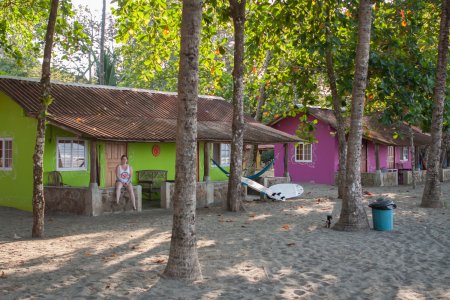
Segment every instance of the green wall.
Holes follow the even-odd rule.
[[[0,206],[7,206],[29,211],[32,211],[33,165],[33,158],[35,140],[36,120],[25,116],[23,109],[6,95],[0,92],[0,138],[13,138],[13,167],[11,171],[0,170]],[[175,156],[176,150],[175,143],[128,143],[128,154],[130,164],[133,168],[133,184],[137,181],[136,171],[146,169],[160,170],[168,170],[168,180],[175,180]],[[76,135],[49,124],[46,131],[46,142],[44,156],[44,184],[48,183],[48,172],[56,170],[56,157],[57,137],[74,137]],[[90,144],[88,140],[87,159],[87,170],[81,171],[60,171],[63,178],[64,184],[71,186],[88,186],[90,178],[90,165],[89,150]],[[105,142],[97,143],[99,158],[100,186],[105,187],[106,160],[105,155]],[[217,181],[228,179],[218,168],[211,165],[210,174],[211,180]],[[199,144],[199,180],[203,181],[203,143]],[[160,155],[155,157],[152,153],[153,145],[160,145]]]
[[[137,176],[136,171],[141,170],[168,170],[167,179],[170,180],[175,180],[176,148],[175,143],[128,143],[128,152],[129,162],[133,169],[133,184],[137,184]],[[211,180],[216,181],[227,180],[227,176],[224,174],[216,167],[211,164],[210,173]],[[204,152],[203,142],[199,144],[199,180],[203,181]],[[160,155],[155,157],[152,153],[152,149],[154,145],[159,145],[160,149]],[[102,165],[106,165],[106,161],[103,157],[102,161]]]
[[[211,162],[210,163],[210,180],[213,181],[224,181],[228,180],[228,177],[218,168]],[[203,181],[204,167],[204,144],[202,141],[199,145],[200,155],[200,167],[199,165],[200,173],[200,181]],[[212,144],[210,144],[210,155],[212,155]],[[229,167],[225,167],[223,168],[229,171]]]
[[[106,171],[106,162],[105,143],[103,142],[97,142],[97,149],[99,170],[98,171],[100,175],[100,178],[99,187],[103,187],[103,189],[106,185],[106,181],[105,177]]]
[[[4,171],[0,170],[0,206],[6,206],[13,207],[24,210],[31,211],[32,207],[33,175],[33,161],[36,127],[37,123],[34,118],[26,117],[22,108],[5,94],[0,91],[0,138],[13,138],[13,166],[11,171]]]
[[[44,186],[48,181],[48,172],[57,170],[56,154],[57,146],[57,138],[66,137],[76,137],[75,134],[65,131],[57,127],[48,124],[46,131],[46,142],[44,156]],[[90,150],[89,152],[90,143],[91,142],[87,141],[87,170],[79,171],[60,171],[63,181],[65,185],[80,187],[86,186],[85,187],[89,186],[90,178]]]
[[[137,184],[137,175],[136,171],[141,170],[168,170],[167,177],[168,180],[174,180],[175,176],[175,143],[128,143],[128,153],[129,163],[133,168],[133,175],[132,180],[133,184]],[[155,157],[152,153],[152,149],[154,145],[159,145],[160,149],[160,154]]]

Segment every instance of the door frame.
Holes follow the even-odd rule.
[[[105,187],[107,188],[112,186],[108,186],[107,178],[108,168],[108,161],[107,150],[108,144],[124,144],[125,146],[125,153],[121,154],[123,155],[127,155],[128,158],[128,143],[126,142],[105,142],[105,148],[104,152],[105,156],[105,174],[104,172],[105,180]]]

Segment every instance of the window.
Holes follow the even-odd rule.
[[[399,160],[406,161],[409,159],[409,148],[407,147],[402,147],[401,155],[401,159]]]
[[[59,138],[57,144],[57,170],[67,171],[76,170],[87,170],[86,165],[87,151],[86,142],[83,140],[73,139]]]
[[[213,159],[222,166],[229,166],[230,164],[231,150],[230,144],[213,144]]]
[[[295,147],[295,161],[298,162],[312,162],[312,144],[308,143],[298,143]]]
[[[0,138],[0,170],[12,170],[12,154],[13,154],[12,150],[13,144],[13,140],[9,138]]]

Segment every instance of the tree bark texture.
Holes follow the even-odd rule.
[[[100,46],[99,68],[99,84],[104,86],[105,82],[105,67],[104,63],[105,57],[105,33],[106,13],[106,0],[103,0],[102,15],[101,29]]]
[[[339,165],[337,181],[338,187],[338,198],[342,199],[344,194],[345,187],[346,167],[346,158],[347,146],[345,134],[345,124],[342,113],[341,106],[342,101],[340,97],[337,89],[336,78],[334,67],[332,49],[331,42],[332,44],[332,37],[330,21],[330,16],[329,5],[327,8],[327,14],[326,37],[327,41],[326,56],[326,63],[327,73],[329,81],[333,102],[333,106],[334,112],[337,122],[337,128],[336,128],[338,140],[339,158]]]
[[[43,175],[43,163],[45,139],[46,117],[48,107],[51,102],[51,89],[50,78],[51,74],[50,69],[54,35],[59,2],[59,0],[52,0],[51,5],[46,34],[44,53],[42,68],[41,87],[42,85],[41,106],[37,119],[37,126],[35,150],[33,157],[33,175],[34,179],[33,190],[33,215],[32,238],[38,238],[43,237],[44,233],[45,200],[44,196]]]
[[[352,96],[351,119],[347,153],[346,182],[340,217],[334,228],[335,230],[353,231],[366,230],[370,229],[367,217],[362,201],[361,172],[360,173],[361,157],[362,129],[362,120],[364,107],[365,91],[367,80],[368,66],[370,46],[371,20],[371,15],[372,9],[370,0],[361,0],[359,6],[358,27],[358,43],[356,52],[355,71],[352,89]]]
[[[172,233],[168,263],[163,274],[163,277],[188,281],[194,281],[202,278],[200,266],[198,259],[195,223],[196,217],[196,186],[197,164],[197,117],[199,49],[202,14],[202,0],[183,0],[181,32],[180,63],[178,81],[178,100],[176,144],[176,168]]]
[[[244,122],[243,102],[244,96],[244,86],[243,82],[244,70],[243,59],[244,61],[244,36],[245,14],[245,8],[246,0],[230,0],[230,6],[234,27],[234,56],[233,79],[233,113],[232,134],[231,153],[230,172],[227,199],[227,210],[235,212],[240,211],[243,207],[241,196],[241,191],[242,187],[240,179],[242,172],[243,144]]]
[[[436,73],[436,77],[433,98],[433,107],[431,133],[431,137],[432,141],[428,158],[426,180],[422,198],[421,207],[436,208],[444,207],[441,198],[441,185],[439,180],[440,156],[442,136],[443,116],[446,88],[446,83],[448,59],[448,41],[450,18],[450,0],[443,0],[440,27],[438,50],[438,55]]]

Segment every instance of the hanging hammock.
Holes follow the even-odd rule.
[[[265,172],[269,170],[273,164],[275,160],[276,159],[273,159],[262,169],[258,172],[254,174],[245,177],[252,180],[253,180],[257,179],[262,176]],[[212,159],[213,164],[217,166],[222,172],[228,176],[229,176],[229,172],[222,167],[215,161]]]

